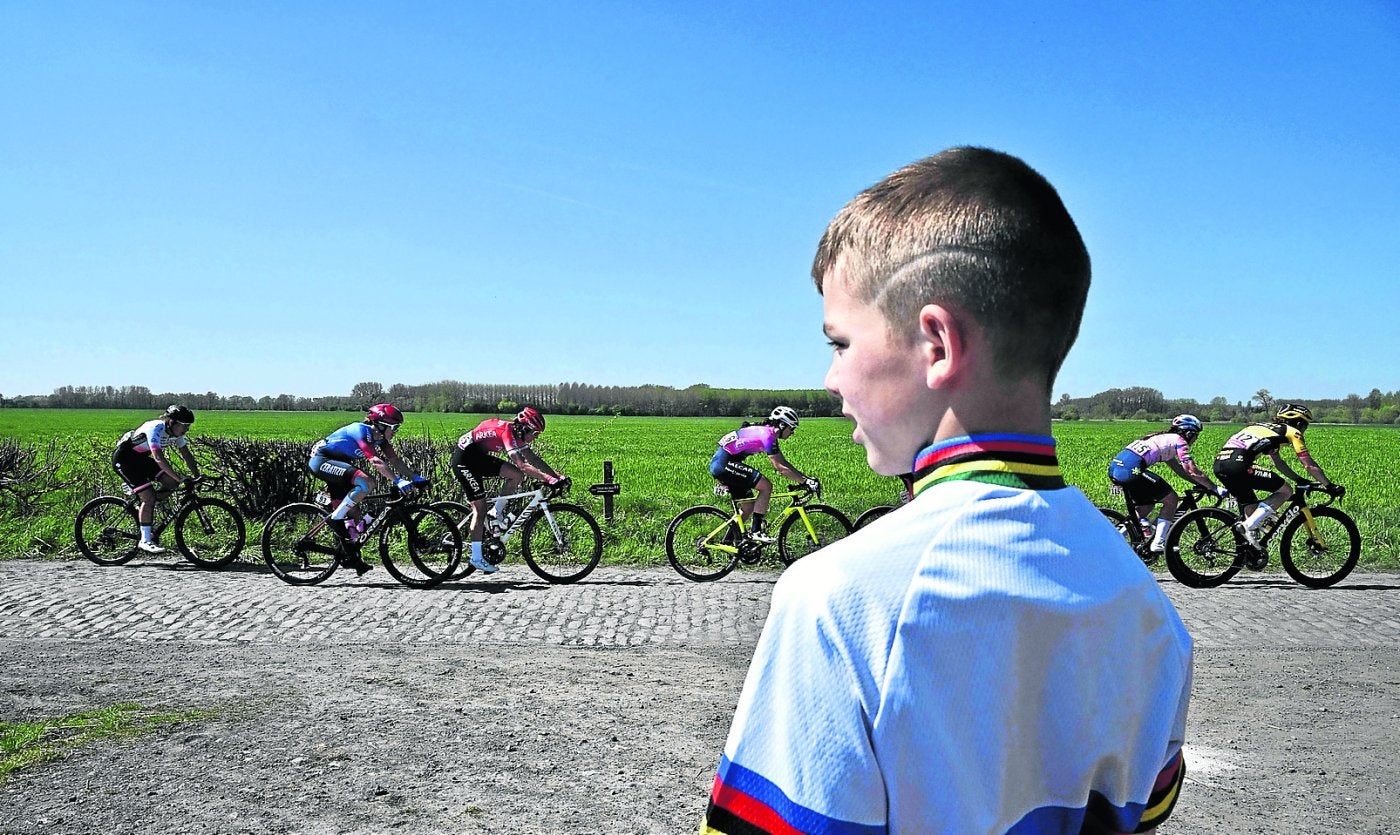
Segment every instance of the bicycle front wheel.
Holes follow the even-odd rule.
[[[1237,540],[1233,527],[1238,518],[1223,508],[1208,507],[1195,510],[1180,517],[1170,528],[1165,543],[1168,570],[1178,581],[1189,587],[1204,588],[1219,586],[1238,573],[1243,560],[1238,550],[1245,546]]]
[[[261,548],[264,560],[278,578],[291,585],[313,585],[324,581],[337,569],[338,537],[326,524],[327,514],[320,506],[309,503],[294,503],[278,509],[266,521],[261,538]]]
[[[803,507],[788,516],[779,528],[778,539],[779,557],[785,565],[790,565],[797,560],[847,535],[852,529],[851,523],[840,511],[830,506],[813,504]]]
[[[245,523],[241,513],[230,503],[219,498],[202,497],[182,506],[175,517],[174,524],[177,549],[191,562],[203,568],[211,569],[225,567],[237,558],[246,541]]]
[[[523,526],[522,533],[522,554],[529,567],[540,577],[552,583],[574,583],[586,577],[597,565],[601,558],[602,536],[597,522],[585,509],[571,504],[555,503],[544,507]]]
[[[81,553],[94,563],[105,566],[120,565],[130,561],[137,555],[137,546],[140,540],[140,530],[135,508],[126,500],[113,496],[103,496],[91,500],[80,510],[75,523],[75,541]]]
[[[696,506],[684,510],[673,519],[668,528],[665,543],[668,559],[674,569],[685,578],[698,582],[716,581],[732,571],[738,563],[737,534],[730,522],[733,517],[718,508],[710,506]],[[732,552],[716,548],[731,532],[736,542]]]
[[[1323,588],[1330,587],[1344,578],[1353,570],[1359,558],[1361,541],[1357,526],[1348,514],[1334,507],[1319,507],[1310,509],[1316,533],[1308,528],[1302,515],[1296,515],[1282,533],[1280,554],[1283,567],[1294,580],[1310,588]]]
[[[379,553],[386,568],[400,583],[413,588],[428,588],[443,582],[455,571],[462,554],[461,534],[450,516],[445,512],[430,506],[390,510],[393,515],[387,522],[379,536]]]
[[[860,515],[854,523],[852,530],[859,530],[878,519],[894,511],[898,507],[891,505],[879,505],[871,508]]]

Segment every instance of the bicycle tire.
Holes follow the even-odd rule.
[[[200,497],[178,509],[174,524],[177,548],[186,559],[201,568],[212,569],[222,568],[237,559],[246,542],[246,529],[243,517],[234,505],[222,499],[210,497]]]
[[[430,506],[395,507],[389,511],[392,515],[381,529],[378,539],[379,554],[387,571],[403,585],[416,589],[431,588],[448,579],[456,568],[462,553],[461,533],[448,513]]]
[[[455,522],[461,536],[462,554],[452,572],[446,579],[451,580],[461,579],[473,573],[476,569],[470,562],[470,520],[472,509],[468,504],[450,500],[443,500],[431,503],[430,507],[446,513]]]
[[[75,519],[74,530],[75,542],[80,552],[89,560],[99,565],[110,566],[125,564],[137,556],[140,531],[136,510],[130,501],[113,496],[101,496],[93,499],[83,506]]]
[[[842,512],[828,505],[811,504],[787,516],[780,526],[777,539],[779,557],[785,566],[789,566],[799,559],[848,535],[852,530],[852,524]],[[804,513],[811,530],[802,522]]]
[[[565,503],[550,503],[548,512],[555,522],[551,525],[543,507],[523,526],[521,535],[522,555],[529,566],[539,577],[555,584],[569,584],[583,579],[599,564],[602,550],[602,534],[597,522],[585,508]]]
[[[868,525],[872,522],[898,509],[896,505],[880,505],[871,508],[860,515],[853,525],[852,530],[859,530]]]
[[[1314,543],[1301,513],[1295,516],[1282,533],[1280,551],[1281,561],[1286,572],[1296,581],[1309,588],[1317,589],[1330,587],[1343,579],[1354,569],[1360,554],[1361,538],[1354,520],[1341,509],[1330,507],[1310,508],[1315,523],[1327,540],[1327,544]],[[1343,532],[1345,536],[1345,550],[1340,546]]]
[[[1245,547],[1238,539],[1233,529],[1237,516],[1221,508],[1207,507],[1192,511],[1180,517],[1170,528],[1165,542],[1167,566],[1173,577],[1186,586],[1194,588],[1209,588],[1221,585],[1238,573],[1243,561],[1240,549]]]
[[[1155,564],[1159,555],[1151,553],[1148,548],[1149,542],[1141,533],[1133,531],[1133,524],[1126,514],[1114,509],[1099,506],[1097,508],[1114,526],[1127,544],[1137,557],[1147,565]]]
[[[706,547],[706,541],[731,519],[732,515],[712,506],[694,506],[679,513],[668,525],[665,542],[667,557],[671,565],[682,577],[697,582],[708,582],[718,580],[731,573],[738,563],[739,555]]]
[[[324,523],[328,513],[319,505],[308,503],[292,503],[274,511],[265,523],[260,541],[263,558],[274,575],[288,584],[301,586],[319,584],[331,576],[338,566],[339,543],[336,534]]]

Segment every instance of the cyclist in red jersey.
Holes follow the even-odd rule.
[[[498,476],[504,479],[501,496],[516,492],[527,474],[549,485],[564,489],[570,480],[552,468],[533,451],[531,444],[545,428],[545,417],[534,407],[525,407],[510,421],[493,418],[483,421],[471,431],[460,436],[451,460],[451,468],[472,508],[470,536],[471,546],[470,565],[485,573],[494,573],[498,568],[484,559],[482,552],[483,533],[486,520],[486,494],[481,479]],[[497,497],[492,514],[497,518],[504,518],[505,499]],[[509,460],[493,456],[492,452],[504,452]]]

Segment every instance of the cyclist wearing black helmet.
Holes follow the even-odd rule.
[[[160,554],[167,550],[155,543],[152,528],[156,485],[167,489],[177,484],[181,478],[171,466],[164,452],[166,447],[176,448],[194,478],[200,474],[197,462],[187,447],[186,434],[194,421],[194,412],[185,406],[171,404],[160,417],[146,422],[123,435],[112,457],[112,466],[140,500],[138,517],[141,533],[139,549],[147,553]]]
[[[819,481],[805,475],[787,461],[780,450],[778,442],[792,436],[800,421],[795,410],[787,406],[776,406],[765,421],[755,425],[745,422],[740,429],[728,433],[718,440],[718,448],[710,461],[709,472],[737,498],[747,498],[756,490],[758,494],[754,501],[741,503],[740,511],[746,525],[752,518],[751,538],[762,544],[772,544],[776,540],[764,531],[764,520],[772,490],[772,484],[761,472],[744,462],[748,456],[760,452],[767,455],[777,471],[792,482],[805,484],[811,489],[818,489]]]
[[[414,473],[398,454],[390,442],[405,420],[402,412],[392,404],[382,403],[370,407],[364,420],[343,427],[313,445],[308,467],[316,477],[327,483],[330,496],[335,503],[328,522],[330,527],[344,542],[351,543],[346,519],[358,519],[362,514],[356,502],[374,489],[365,468],[372,467],[404,493],[408,493],[427,480]],[[359,558],[357,548],[351,548],[345,563],[362,575],[371,567]]]
[[[1255,532],[1261,524],[1289,500],[1294,492],[1292,486],[1275,472],[1254,464],[1259,455],[1268,455],[1276,467],[1294,482],[1302,483],[1307,480],[1286,465],[1280,452],[1285,442],[1290,443],[1299,461],[1310,475],[1334,496],[1341,496],[1345,489],[1331,482],[1312,458],[1303,440],[1303,433],[1312,420],[1312,413],[1305,405],[1285,404],[1277,410],[1274,421],[1250,425],[1230,438],[1216,457],[1214,465],[1215,476],[1237,500],[1246,520],[1236,526],[1237,531],[1256,549],[1260,547]],[[1270,494],[1262,503],[1258,501],[1256,490],[1268,490]]]
[[[569,479],[546,463],[530,446],[545,428],[545,417],[539,410],[526,405],[512,420],[489,418],[461,436],[451,458],[451,469],[473,510],[469,538],[471,542],[470,565],[485,573],[494,573],[498,568],[483,558],[483,541],[487,499],[482,479],[497,476],[504,480],[500,494],[509,495],[518,489],[526,474],[549,485],[567,489]],[[496,518],[503,518],[505,500],[498,495],[492,513]],[[508,461],[492,455],[492,453],[506,453]]]

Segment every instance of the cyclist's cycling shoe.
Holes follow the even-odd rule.
[[[1238,522],[1234,524],[1234,531],[1238,535],[1245,541],[1252,550],[1257,552],[1263,549],[1255,533],[1251,530],[1242,522]]]
[[[341,564],[356,571],[357,575],[361,576],[371,570],[373,566],[367,563],[362,559],[357,551],[344,554],[340,558]]]
[[[753,543],[764,546],[774,544],[778,540],[764,532],[755,532],[748,535],[748,540]]]
[[[155,555],[167,553],[167,550],[153,541],[140,540],[138,544],[138,549],[146,553]]]
[[[469,560],[470,565],[482,572],[488,574],[494,573],[498,570],[498,566],[492,564],[484,558],[484,554],[481,558],[474,555]]]

